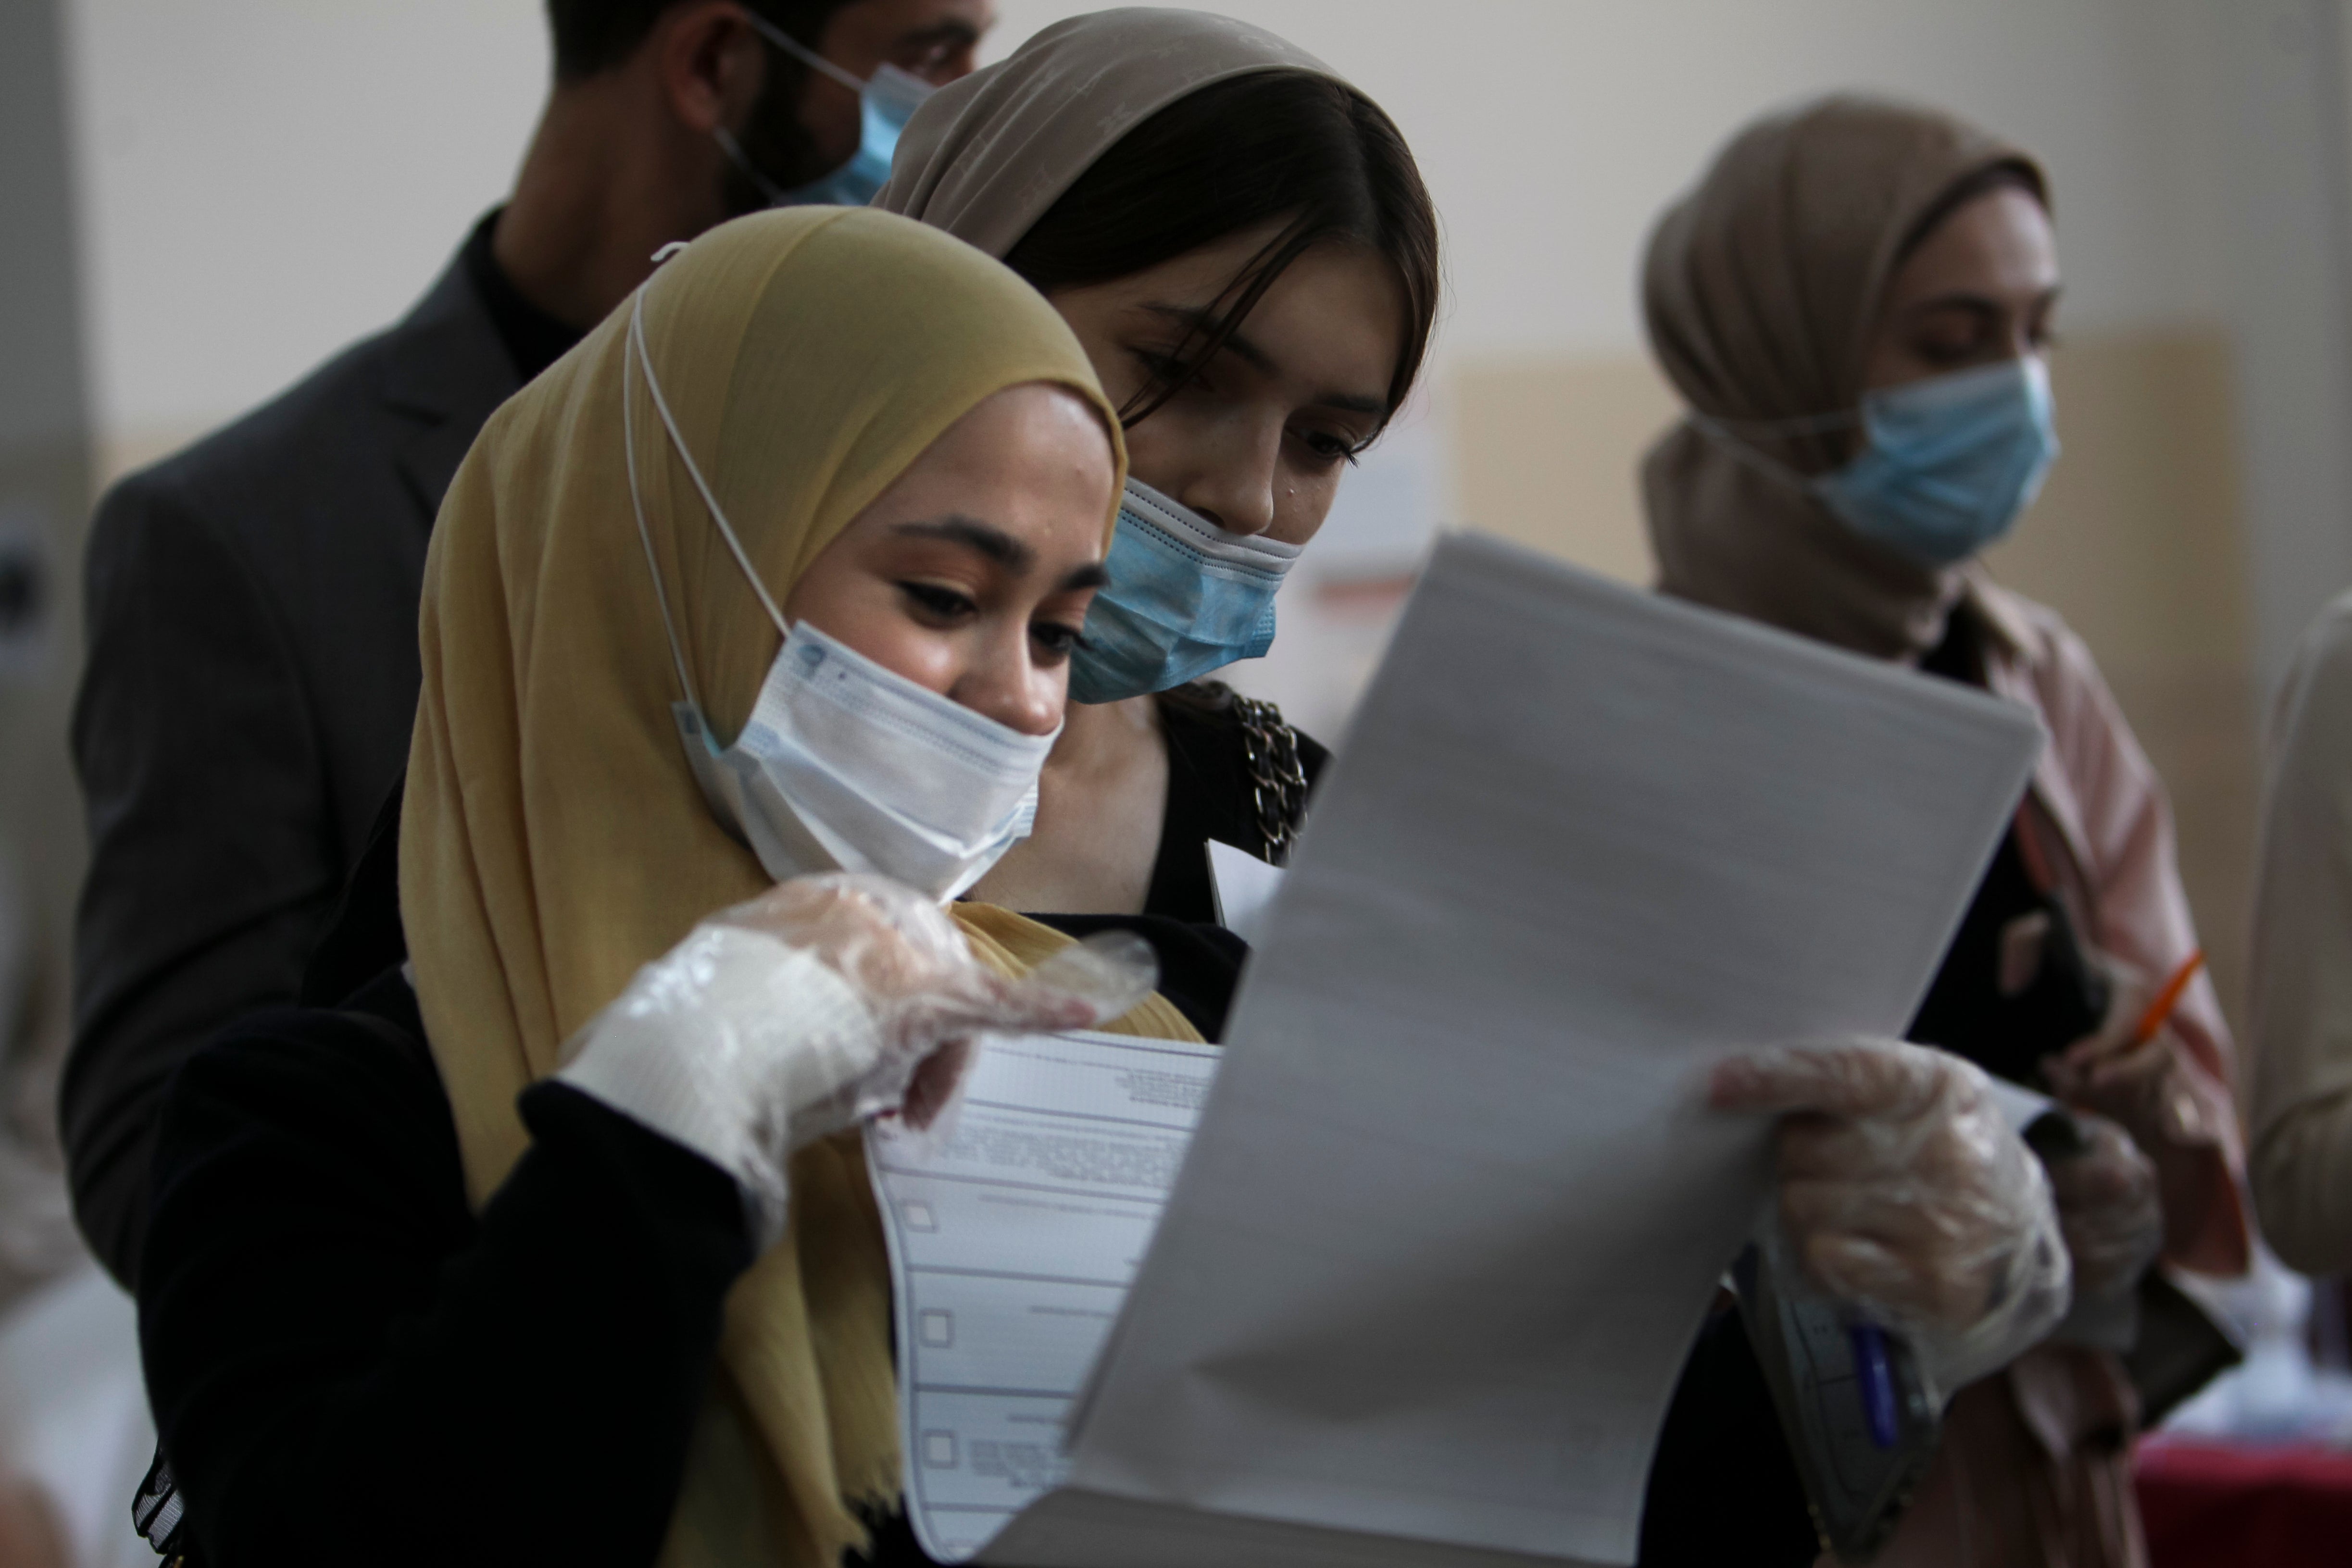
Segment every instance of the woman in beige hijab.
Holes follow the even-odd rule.
[[[421,628],[425,674],[398,846],[408,957],[334,1009],[263,1016],[192,1061],[165,1108],[142,1327],[152,1399],[186,1505],[183,1548],[210,1563],[834,1564],[898,1485],[886,1269],[856,1140],[828,1135],[945,1069],[932,1050],[979,1027],[1072,1026],[1098,1006],[1005,979],[1069,939],[1002,911],[936,902],[1000,851],[1061,720],[1068,658],[1096,585],[1124,461],[1114,417],[1068,329],[1009,270],[932,230],[884,214],[810,208],[730,224],[670,259],[612,319],[492,418],[458,475],[434,536]],[[1120,1027],[1197,1040],[1180,1014],[1150,997]],[[839,865],[898,875],[824,878],[798,825]]]
[[[1643,493],[1664,591],[1990,690],[2033,709],[2051,736],[2031,790],[1911,1032],[2073,1105],[2093,1129],[2093,1152],[2051,1166],[2074,1257],[2076,1312],[2054,1341],[1959,1395],[1936,1469],[1886,1563],[2126,1563],[2142,1560],[2127,1459],[2140,1405],[2115,1352],[2131,1344],[2131,1291],[2149,1261],[2234,1274],[2248,1259],[2228,1038],[2210,983],[2192,975],[2196,947],[2160,787],[2082,644],[2052,612],[1997,586],[1973,559],[2028,504],[2055,449],[2043,358],[2059,281],[2043,173],[2028,155],[1944,114],[1879,101],[1837,97],[1762,120],[1738,136],[1652,236],[1643,286],[1653,346],[1690,409],[1644,461]],[[2170,989],[2170,1011],[2150,1015],[2151,995]]]

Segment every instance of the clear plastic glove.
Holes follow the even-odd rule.
[[[1004,978],[977,961],[952,919],[928,897],[877,875],[834,873],[791,880],[756,899],[708,918],[668,953],[649,965],[572,1040],[558,1077],[698,1152],[734,1176],[750,1198],[763,1248],[781,1233],[787,1209],[789,1159],[803,1146],[872,1116],[903,1110],[913,1125],[926,1125],[950,1099],[976,1033],[1084,1028],[1120,1016],[1157,984],[1150,947],[1133,934],[1109,932],[1065,950],[1018,981]]]
[[[2079,1299],[2103,1299],[2132,1290],[2162,1249],[2165,1225],[2155,1166],[2118,1124],[2090,1113],[2072,1113],[2087,1146],[2080,1152],[2058,1156],[2045,1164],[2073,1266],[2074,1295]]]
[[[2051,1189],[2042,1168],[1992,1102],[1983,1072],[1956,1056],[1904,1042],[1858,1040],[1831,1044],[1775,1048],[1725,1061],[1710,1074],[1709,1103],[1719,1110],[1780,1114],[1778,1154],[1780,1231],[1800,1266],[1822,1290],[1906,1338],[1939,1398],[2007,1363],[2046,1334],[2069,1309],[2071,1272]]]

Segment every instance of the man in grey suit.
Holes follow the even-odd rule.
[[[457,258],[404,321],[341,354],[277,400],[184,453],[121,482],[100,504],[87,553],[89,651],[71,736],[94,851],[77,922],[74,1045],[59,1096],[77,1218],[95,1251],[120,1281],[135,1284],[147,1208],[147,1170],[156,1113],[171,1072],[215,1031],[247,1012],[295,999],[306,963],[404,766],[420,678],[415,622],[429,530],[446,486],[487,416],[643,281],[654,252],[845,165],[860,145],[859,80],[887,63],[938,84],[968,73],[994,0],[548,0],[556,78],[509,201],[481,221]]]

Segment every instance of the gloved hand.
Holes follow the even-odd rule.
[[[732,1174],[749,1197],[762,1248],[782,1233],[788,1199],[787,1164],[797,1150],[868,1117],[903,1109],[913,1125],[925,1125],[951,1095],[975,1033],[1084,1028],[1120,1016],[1157,984],[1150,946],[1130,934],[1111,932],[1065,950],[1022,979],[1007,980],[976,960],[951,918],[929,898],[880,876],[838,873],[794,879],[750,902],[709,917],[667,954],[651,963],[572,1040],[558,1077],[688,1146]]]
[[[2120,1124],[2147,1151],[2169,1145],[2204,1145],[2221,1140],[2216,1110],[2184,1070],[2179,1037],[2167,1027],[2145,1043],[2137,1040],[2138,1028],[2158,987],[2145,973],[2122,960],[2102,954],[2090,956],[2108,979],[2110,1002],[2101,1027],[2059,1053],[2042,1059],[2042,1075],[2053,1095],[2072,1108],[2094,1112]]]
[[[1993,1103],[1982,1071],[1958,1057],[1905,1042],[1858,1040],[1832,1044],[1773,1048],[1719,1062],[1709,1078],[1709,1102],[1719,1110],[1778,1113],[1779,1215],[1782,1236],[1802,1269],[1822,1290],[1905,1337],[1938,1399],[2007,1363],[2046,1334],[2069,1308],[2069,1262],[2048,1180],[2040,1164]]]
[[[2155,1166],[2119,1125],[2092,1113],[2071,1113],[2089,1145],[2081,1152],[2059,1156],[2045,1164],[2073,1266],[2074,1295],[2079,1299],[2101,1299],[2133,1289],[2162,1249],[2165,1224]]]

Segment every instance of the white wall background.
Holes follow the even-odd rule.
[[[522,0],[68,0],[68,41],[95,413],[102,435],[119,444],[192,434],[260,401],[337,348],[389,322],[422,294],[477,217],[507,190],[547,85],[548,54],[538,5]]]
[[[1832,87],[1864,86],[1935,99],[2000,130],[2039,153],[2052,171],[2069,288],[2061,325],[2089,331],[2172,323],[2228,326],[2240,344],[2261,665],[2270,672],[2319,599],[2351,579],[2352,328],[2344,326],[2342,60],[2341,0],[1221,0],[1322,55],[1390,108],[1420,155],[1446,224],[1451,292],[1431,380],[1441,400],[1448,365],[1525,356],[1638,353],[1633,282],[1647,226],[1728,133],[1759,110]],[[537,0],[67,0],[94,423],[108,465],[152,455],[260,401],[338,347],[388,322],[416,297],[511,177],[546,81],[546,53]],[[1433,419],[1355,479],[1322,559],[1431,526],[1450,488]],[[1081,4],[1003,0],[992,57]]]
[[[2198,314],[2217,308],[2220,235],[2207,218],[2218,198],[2210,123],[2217,110],[2198,63],[2205,7],[2191,0],[1479,0],[1437,6],[1423,0],[1234,0],[1226,6],[1315,50],[1387,107],[1412,143],[1446,220],[1454,293],[1446,349],[1476,354],[1627,350],[1639,344],[1633,288],[1641,244],[1657,210],[1693,178],[1726,135],[1762,108],[1832,88],[1864,86],[1930,99],[1996,127],[2043,155],[2053,170],[2073,295],[2067,311],[2088,324]],[[1089,6],[1004,0],[1007,36]]]
[[[1632,283],[1646,225],[1730,130],[1762,107],[1835,86],[1862,84],[1934,99],[2000,128],[2042,154],[2053,168],[2070,281],[2067,318],[2081,326],[2212,316],[2223,308],[2226,232],[2210,19],[2229,0],[1224,0],[1225,6],[1317,50],[1389,107],[1414,144],[1445,217],[1454,289],[1442,351],[1450,354],[1632,350],[1639,344]],[[476,216],[509,181],[545,83],[546,51],[534,0],[72,0],[70,45],[98,421],[114,437],[203,426],[258,400],[331,350],[387,321],[422,291]],[[993,56],[1080,5],[1004,0]]]

